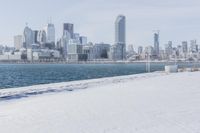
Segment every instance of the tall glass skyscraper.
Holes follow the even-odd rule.
[[[64,23],[63,26],[63,35],[64,35],[66,31],[70,34],[71,40],[73,38],[74,34],[74,25],[70,23]]]
[[[154,33],[154,54],[156,57],[157,59],[159,56],[159,31],[156,33]]]
[[[44,29],[46,33],[46,41],[47,43],[51,43],[55,44],[55,29],[54,24],[48,23],[45,27]]]
[[[33,43],[34,43],[34,34],[32,30],[31,31],[31,27],[30,29],[27,25],[24,30],[23,36],[24,40],[24,42],[23,40],[25,48],[31,48]]]
[[[125,35],[126,37],[125,30],[125,18],[126,20],[125,16],[121,15],[119,15],[116,20],[115,23],[115,42],[118,43],[125,44],[126,40]]]
[[[46,43],[47,40],[46,33],[44,30],[40,30],[38,33],[37,37],[37,41],[41,46]]]
[[[124,60],[126,57],[126,17],[122,15],[119,15],[116,20],[115,23],[115,44],[116,44],[118,48],[117,49],[117,53],[116,53],[118,60]]]

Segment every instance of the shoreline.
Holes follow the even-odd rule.
[[[26,98],[32,96],[40,95],[45,94],[52,93],[69,92],[79,90],[84,90],[84,89],[93,87],[97,85],[98,86],[104,86],[115,83],[120,82],[125,82],[133,80],[140,80],[144,78],[148,78],[160,76],[164,75],[168,75],[168,74],[162,71],[158,71],[149,73],[144,73],[129,75],[118,76],[112,77],[108,77],[93,79],[79,80],[67,82],[54,83],[44,84],[35,85],[22,87],[10,88],[0,89],[0,101],[4,101],[16,99]]]
[[[196,62],[197,61],[176,61],[178,62],[170,61],[149,61],[151,62],[147,61],[130,61],[132,62],[126,61],[81,61],[75,62],[71,61],[73,62],[60,61],[56,62],[52,61],[53,62],[49,61],[48,62],[44,61],[35,61],[31,62],[27,61],[0,61],[0,64],[142,64],[146,63],[157,64],[176,64],[174,63],[180,64],[178,63],[183,64],[188,64],[193,63],[200,64],[200,61]]]
[[[91,64],[83,64],[79,65],[75,64],[51,64],[53,65],[45,64],[21,64],[17,66],[16,64],[6,65],[8,64],[2,64],[1,67],[2,74],[1,79],[2,79],[2,83],[0,87],[0,90],[5,89],[10,89],[18,87],[24,87],[36,85],[40,85],[54,83],[77,81],[99,78],[97,79],[106,78],[110,78],[114,76],[125,76],[139,74],[144,74],[148,73],[147,68],[143,62],[137,63],[135,61],[135,64],[120,65],[116,65],[116,66],[112,64],[105,64],[99,65]],[[182,63],[184,64],[178,64],[178,67],[177,72],[190,71],[195,71],[200,70],[200,64],[188,64]],[[165,66],[172,65],[174,65],[169,63],[165,64],[156,62],[157,63],[152,64],[150,73],[151,72],[161,71],[165,71]],[[17,75],[16,78],[13,76],[12,80],[9,81],[16,81],[13,83],[6,80],[7,79],[8,79],[10,75],[12,76],[13,75]],[[74,75],[74,73],[71,73],[71,67],[76,69],[72,69],[74,72],[79,71],[77,72],[81,74]],[[36,76],[32,76],[34,74],[29,73],[33,70]],[[49,73],[47,77],[44,72],[49,72]],[[20,73],[20,71],[25,71],[25,73]],[[37,79],[34,77],[43,77]],[[80,76],[82,78],[79,78],[79,75],[83,75],[84,76]],[[126,68],[127,68],[127,72],[124,72]],[[86,71],[84,71],[88,69],[88,68],[91,70]],[[5,74],[3,73],[5,68]],[[46,71],[47,68],[51,68],[47,70]],[[98,71],[100,71],[101,72],[99,74]],[[63,75],[61,76],[56,76],[58,75]],[[115,68],[113,71],[111,70]],[[100,70],[99,69],[95,68],[100,68]],[[72,78],[70,77],[75,76]],[[121,69],[118,68],[123,68]],[[58,70],[63,70],[61,71]],[[8,72],[11,71],[10,73]],[[28,77],[26,78],[23,77]],[[59,77],[64,77],[62,78]],[[29,79],[34,79],[32,80]]]

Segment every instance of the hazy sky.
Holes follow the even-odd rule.
[[[132,44],[135,46],[142,45],[144,46],[153,44],[153,30],[160,29],[160,40],[162,45],[171,39],[177,46],[183,40],[188,40],[195,39],[200,40],[200,0],[0,0],[0,44],[13,45],[13,35],[22,34],[26,21],[31,29],[40,29],[47,23],[49,18],[52,17],[52,21],[55,25],[56,29],[56,38],[60,37],[62,30],[62,23],[67,22],[75,23],[75,32],[77,32],[88,37],[88,41],[97,42],[103,42],[113,44],[114,40],[114,22],[118,14],[125,14],[127,21],[127,44]]]

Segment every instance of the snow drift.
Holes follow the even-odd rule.
[[[4,90],[0,90],[1,94],[0,111],[0,131],[3,133],[42,133],[46,132],[51,133],[196,133],[200,131],[200,88],[199,82],[200,72],[187,72],[185,73],[168,74],[162,73],[155,73],[126,76],[72,82],[35,86]]]

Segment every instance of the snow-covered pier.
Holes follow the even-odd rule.
[[[0,90],[0,131],[3,133],[42,133],[46,132],[51,133],[133,133],[194,133],[200,131],[200,88],[199,82],[200,72],[187,72],[168,74],[161,72],[153,73],[99,79],[44,85],[33,86],[13,89]]]

